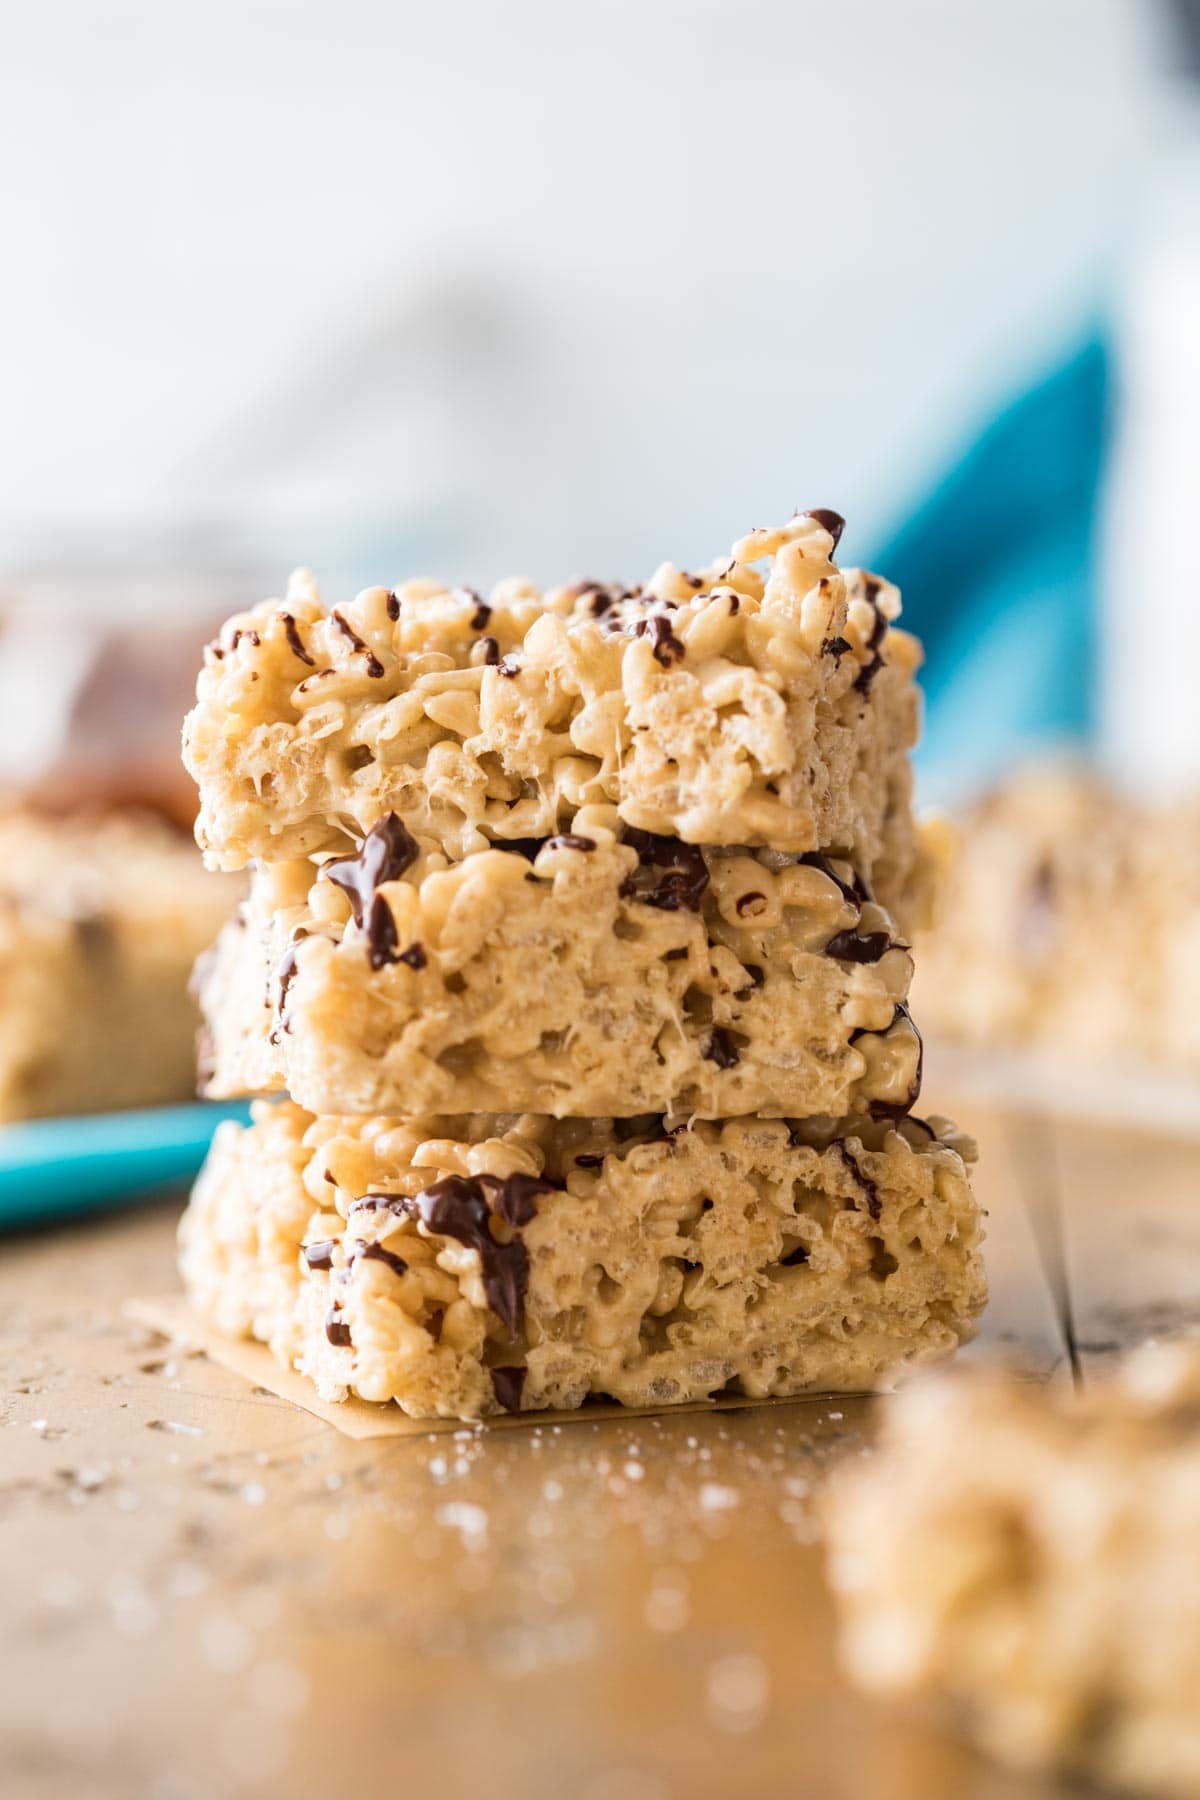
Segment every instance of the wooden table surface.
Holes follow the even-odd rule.
[[[121,1317],[124,1299],[172,1288],[176,1202],[5,1242],[0,1250],[0,1513],[4,1550],[0,1598],[0,1793],[4,1800],[329,1800],[330,1795],[498,1796],[505,1800],[729,1800],[730,1796],[809,1796],[843,1800],[988,1800],[1055,1793],[988,1768],[940,1734],[935,1722],[860,1701],[838,1678],[811,1497],[833,1459],[864,1452],[873,1405],[853,1400],[360,1443]],[[1120,1344],[1194,1314],[1200,1285],[1200,1146],[1044,1124],[1026,1129],[978,1115],[966,1118],[988,1147],[977,1186],[988,1209],[993,1300],[975,1356],[1007,1351],[1044,1379],[1065,1379],[1064,1347],[1016,1181],[1043,1180],[1062,1201],[1073,1304],[1089,1372]]]

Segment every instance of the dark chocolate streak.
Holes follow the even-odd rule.
[[[396,960],[418,972],[427,966],[428,958],[422,943],[414,942],[408,949],[400,954]]]
[[[671,836],[659,835],[633,828],[625,828],[621,840],[634,849],[638,857],[638,867],[621,883],[620,895],[663,910],[698,909],[701,898],[709,882],[709,873],[700,849]]]
[[[483,650],[483,661],[486,666],[496,666],[499,661],[499,647],[497,639],[490,635],[483,635],[478,642]]]
[[[835,551],[842,537],[846,523],[844,517],[832,509],[820,508],[805,509],[805,516],[815,519],[829,534],[833,541],[833,547]]]
[[[717,1027],[712,1033],[703,1055],[706,1060],[712,1060],[721,1070],[726,1070],[738,1064],[740,1057],[739,1051],[730,1032],[723,1027]]]
[[[870,1033],[864,1027],[851,1032],[849,1042],[853,1044],[866,1035],[887,1035],[902,1019],[908,1024],[917,1040],[918,1050],[917,1066],[908,1095],[902,1105],[873,1099],[868,1105],[869,1116],[875,1120],[887,1119],[896,1121],[909,1116],[920,1095],[923,1081],[923,1063],[924,1049],[922,1037],[912,1018],[906,1003],[901,1002],[896,1005],[891,1022],[884,1033]]]
[[[513,656],[504,656],[497,665],[499,675],[508,679],[513,679],[519,674],[521,665]]]
[[[353,1347],[350,1328],[341,1317],[338,1310],[335,1306],[327,1314],[325,1320],[325,1333],[330,1344],[336,1347]]]
[[[389,1251],[382,1245],[376,1242],[363,1240],[354,1240],[352,1252],[354,1259],[373,1260],[383,1263],[399,1277],[408,1272],[408,1264],[398,1255]]]
[[[446,1176],[417,1195],[412,1205],[417,1217],[434,1233],[454,1238],[479,1254],[487,1303],[515,1337],[520,1331],[529,1276],[529,1254],[520,1235],[503,1245],[491,1234],[491,1220],[494,1212],[518,1231],[535,1216],[537,1195],[555,1191],[550,1181],[518,1173],[505,1178]]]
[[[875,677],[885,662],[880,649],[888,630],[888,621],[878,606],[877,597],[881,584],[876,578],[869,576],[865,578],[866,596],[875,611],[875,623],[866,647],[872,654],[872,659],[862,667],[853,685],[856,691],[868,697]]]
[[[844,899],[853,904],[860,905],[872,899],[869,891],[857,872],[852,869],[851,883],[847,883],[837,872],[830,857],[822,851],[811,851],[798,857],[799,864],[816,868],[837,886]]]
[[[355,651],[363,653],[367,660],[366,665],[368,677],[372,679],[381,678],[384,674],[384,667],[375,654],[349,624],[339,610],[334,609],[329,617],[351,644]]]
[[[295,618],[288,611],[281,611],[279,617],[284,626],[287,641],[294,655],[310,667],[315,667],[315,660],[306,648],[301,638]]]
[[[313,1242],[303,1247],[303,1255],[308,1268],[315,1270],[330,1270],[333,1265],[334,1239],[328,1239]]]
[[[521,1399],[527,1371],[524,1367],[494,1367],[489,1371],[494,1393],[499,1404],[507,1413],[518,1413],[521,1409]]]
[[[659,613],[639,621],[635,628],[635,636],[649,635],[652,643],[652,653],[662,667],[668,668],[675,662],[682,661],[687,653],[684,644],[673,632],[669,620]]]
[[[300,928],[293,942],[289,944],[277,968],[278,992],[276,1008],[280,1029],[290,1032],[291,1027],[286,1008],[289,990],[297,972],[297,957],[298,945],[309,934]],[[270,1034],[270,1042],[278,1043],[278,1029]]]
[[[415,1212],[414,1203],[407,1196],[399,1195],[369,1194],[353,1200],[349,1209],[351,1213],[358,1210],[369,1211],[389,1211],[399,1218],[411,1218]]]
[[[355,922],[361,929],[369,907],[376,897],[376,890],[383,884],[400,878],[419,856],[419,847],[395,813],[389,813],[376,824],[356,853],[327,862],[322,869],[322,875],[344,891],[350,899]]]
[[[394,622],[399,619],[401,611],[401,602],[399,596],[392,590],[386,597],[386,609],[388,618]]]
[[[825,946],[824,954],[837,960],[859,964],[876,964],[893,944],[888,932],[860,933],[854,930],[844,930],[834,935]]]
[[[368,958],[372,969],[377,971],[387,965],[398,962],[400,958],[398,934],[393,915],[383,895],[376,893],[372,901],[366,928]]]
[[[485,631],[490,621],[492,609],[473,589],[462,589],[464,596],[473,603],[474,608],[470,621],[470,628],[477,632]]]
[[[557,835],[546,839],[543,847],[567,849],[585,853],[594,851],[596,847],[595,840],[582,835],[567,833]]]
[[[846,1147],[844,1142],[838,1141],[834,1146],[837,1150],[843,1162],[850,1171],[866,1198],[868,1212],[873,1219],[878,1220],[881,1216],[881,1204],[876,1183],[866,1175],[854,1155]]]

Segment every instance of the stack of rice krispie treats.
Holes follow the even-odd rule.
[[[489,595],[417,581],[327,609],[305,573],[277,600],[231,620],[209,651],[185,734],[185,759],[201,788],[198,836],[213,867],[253,870],[249,899],[199,970],[204,1092],[263,1097],[248,1128],[222,1126],[182,1227],[182,1267],[192,1302],[224,1331],[260,1338],[331,1400],[353,1393],[427,1418],[578,1405],[591,1394],[656,1406],[729,1391],[756,1397],[870,1387],[968,1337],[984,1300],[979,1218],[963,1164],[972,1151],[944,1120],[918,1118],[922,1042],[907,1010],[911,934],[927,912],[928,867],[913,823],[908,753],[916,735],[918,645],[894,626],[900,597],[885,581],[834,563],[843,521],[823,510],[750,535],[701,575],[665,566],[637,589],[587,582],[547,593],[511,580]]]

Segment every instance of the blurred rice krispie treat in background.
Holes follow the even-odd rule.
[[[193,1093],[197,1009],[188,992],[191,964],[236,902],[238,883],[206,873],[188,840],[158,817],[128,813],[53,819],[20,811],[0,817],[0,1121],[146,1105],[190,1098]]]
[[[420,581],[327,609],[304,576],[278,601],[233,618],[209,648],[184,746],[202,793],[198,835],[214,867],[256,866],[249,900],[200,969],[211,1094],[291,1093],[217,1139],[182,1228],[182,1271],[193,1303],[225,1331],[259,1337],[326,1396],[392,1400],[416,1417],[577,1406],[591,1393],[657,1405],[734,1391],[753,1397],[877,1385],[969,1338],[984,1300],[980,1218],[953,1128],[912,1114],[921,1090],[922,1043],[907,1006],[911,929],[928,917],[932,861],[912,816],[909,750],[916,734],[918,645],[894,625],[900,597],[886,582],[833,561],[842,519],[820,510],[742,539],[719,565],[693,576],[664,565],[643,588],[584,582],[544,595],[513,581],[483,596]]]
[[[93,596],[93,605],[68,604],[32,585],[26,593],[16,584],[21,603],[0,592],[0,806],[57,814],[130,808],[156,811],[190,832],[196,814],[196,791],[178,762],[179,720],[194,693],[195,663],[219,616],[198,601],[174,611],[130,612],[123,588],[119,608],[112,596]]]
[[[889,1405],[880,1450],[836,1473],[823,1503],[831,1581],[842,1617],[842,1653],[851,1678],[879,1695],[937,1697],[986,1752],[1021,1769],[1064,1769],[1114,1788],[1190,1798],[1200,1787],[1200,1340],[1141,1348],[1114,1379],[1081,1394],[1045,1389],[996,1372],[938,1377],[914,1385]]]
[[[196,796],[178,762],[178,717],[194,678],[194,662],[211,628],[211,615],[197,598],[177,609],[132,607],[124,584],[97,593],[82,575],[16,580],[0,599],[0,948],[4,974],[0,1013],[0,1117],[6,1120],[180,1101],[194,1097],[194,1039],[200,1016],[188,990],[191,964],[238,899],[239,883],[205,873],[191,838]]]
[[[946,860],[935,929],[920,939],[913,999],[928,1030],[940,1039],[977,1046],[1040,1047],[1087,1060],[1200,1067],[1200,810],[1195,803],[1158,809],[1136,804],[1096,773],[1076,764],[1053,761],[1025,766],[966,812]]]

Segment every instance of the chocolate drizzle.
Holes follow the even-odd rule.
[[[356,853],[327,862],[322,869],[322,875],[344,891],[350,899],[355,923],[361,928],[381,885],[400,878],[419,856],[419,847],[395,813],[389,813],[376,824]]]
[[[418,973],[427,966],[428,958],[423,946],[420,942],[414,942],[409,948],[395,959]]]
[[[825,946],[824,954],[837,960],[858,964],[876,964],[892,946],[892,941],[888,932],[873,932],[863,933],[850,929],[836,933]]]
[[[871,900],[871,895],[861,877],[852,868],[850,882],[845,881],[838,873],[831,858],[822,851],[812,851],[802,854],[798,859],[799,864],[817,869],[835,884],[847,902],[858,906]]]
[[[527,1372],[524,1367],[494,1367],[489,1371],[495,1396],[500,1406],[508,1413],[518,1413],[521,1409],[521,1399]]]
[[[375,654],[349,624],[340,611],[334,609],[330,616],[332,621],[351,644],[355,652],[363,653],[367,659],[366,664],[368,677],[374,679],[381,678],[384,674],[384,667]]]
[[[290,1032],[290,1018],[287,1012],[287,1001],[290,988],[297,972],[299,943],[310,934],[301,929],[286,949],[277,969],[278,993],[276,1008],[280,1026],[270,1034],[270,1042],[277,1044],[279,1040],[278,1030]]]
[[[663,910],[699,909],[701,898],[709,883],[709,873],[700,849],[671,836],[654,834],[634,828],[625,828],[621,841],[634,849],[638,857],[638,867],[621,883],[620,895]]]
[[[388,618],[394,622],[399,620],[401,611],[401,604],[400,597],[393,591],[389,591],[386,597],[386,609]]]
[[[550,1182],[518,1172],[505,1178],[446,1176],[418,1194],[413,1205],[417,1216],[429,1231],[454,1238],[478,1253],[487,1303],[515,1337],[520,1331],[529,1276],[529,1255],[520,1235],[503,1244],[492,1235],[491,1222],[495,1213],[518,1232],[535,1216],[538,1195],[556,1190]]]
[[[336,1240],[327,1239],[314,1241],[304,1246],[302,1253],[307,1267],[312,1270],[328,1271],[333,1268],[333,1256]]]
[[[832,509],[820,508],[805,509],[805,515],[815,520],[832,538],[834,552],[836,550],[843,534],[846,523],[844,517]]]
[[[660,613],[639,620],[635,627],[634,636],[650,635],[652,654],[662,667],[669,668],[672,664],[683,660],[686,654],[686,647],[673,631],[669,620]]]
[[[924,1046],[922,1036],[912,1019],[907,1003],[901,1002],[896,1005],[891,1022],[883,1033],[876,1033],[860,1028],[850,1034],[849,1042],[853,1044],[865,1036],[887,1036],[902,1020],[907,1023],[916,1040],[918,1049],[917,1065],[909,1091],[904,1102],[900,1104],[875,1099],[869,1102],[867,1110],[870,1117],[877,1121],[886,1120],[896,1121],[908,1117],[920,1096],[922,1086]]]
[[[713,1032],[703,1052],[704,1059],[714,1062],[721,1070],[726,1070],[737,1065],[740,1060],[740,1053],[731,1033],[725,1027],[716,1027]]]
[[[585,853],[594,851],[596,847],[595,840],[585,836],[571,833],[555,835],[545,840],[542,847],[556,849],[567,849]]]
[[[871,655],[871,660],[862,666],[853,685],[855,690],[868,697],[876,675],[886,663],[880,648],[888,632],[888,620],[878,605],[877,597],[881,586],[880,580],[872,576],[865,576],[864,581],[867,599],[875,613],[875,622],[866,646]]]
[[[365,930],[370,966],[375,971],[400,960],[398,933],[393,915],[383,895],[378,893],[372,899]]]
[[[352,1254],[355,1260],[372,1260],[381,1262],[397,1276],[402,1276],[408,1272],[408,1264],[398,1255],[388,1250],[380,1243],[360,1239],[354,1241]]]
[[[491,619],[492,609],[473,589],[466,588],[459,590],[465,598],[473,604],[473,610],[470,622],[470,628],[477,632],[485,631]]]
[[[398,1218],[408,1219],[414,1216],[415,1208],[413,1200],[403,1195],[369,1194],[352,1200],[349,1210],[352,1213],[356,1211],[388,1211]]]
[[[876,1183],[866,1175],[856,1158],[840,1139],[834,1146],[845,1165],[849,1170],[866,1198],[868,1211],[872,1219],[877,1220],[881,1217],[881,1204]]]
[[[488,666],[496,666],[499,661],[499,647],[497,639],[490,635],[484,635],[479,640],[479,646],[483,651],[483,663]]]
[[[327,1340],[335,1347],[354,1347],[349,1326],[342,1318],[337,1307],[333,1307],[326,1315],[324,1327]]]
[[[315,667],[315,660],[304,645],[295,618],[288,611],[281,611],[279,617],[284,626],[286,638],[289,646],[295,656],[310,667]]]

